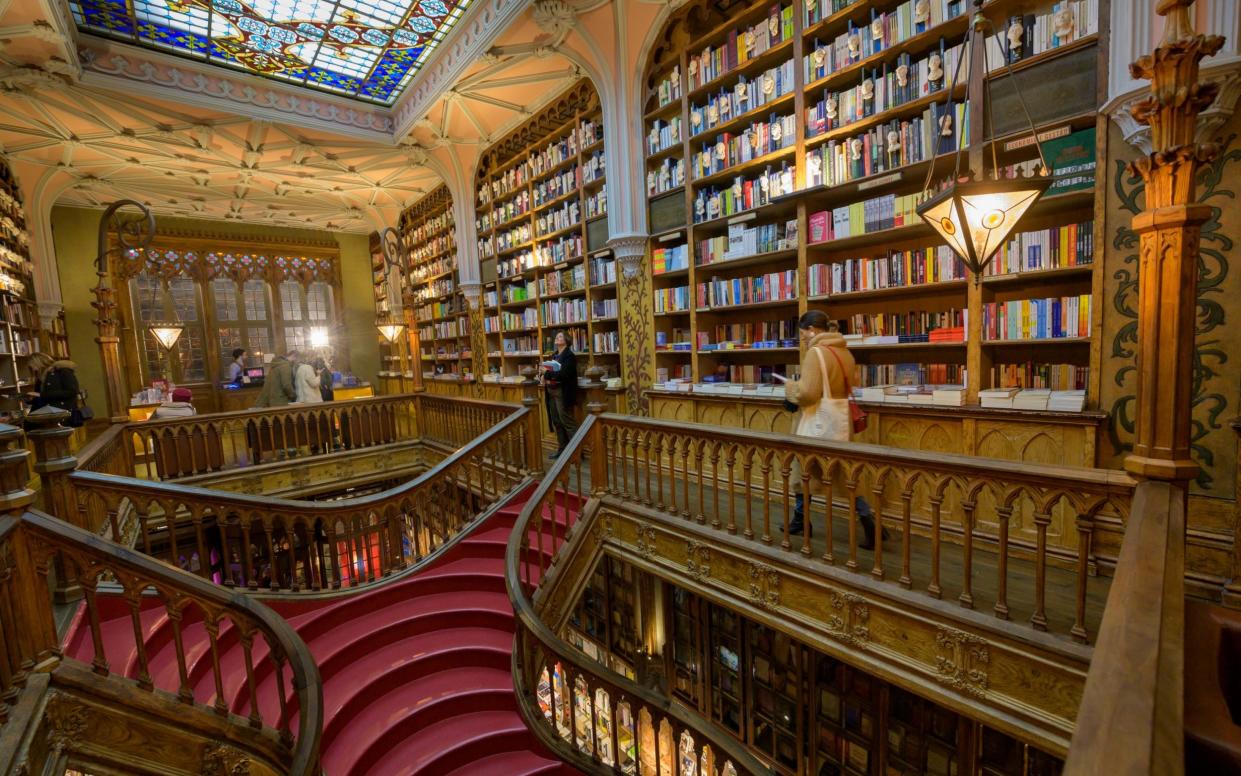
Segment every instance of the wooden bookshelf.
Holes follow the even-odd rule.
[[[29,357],[42,348],[54,358],[68,358],[68,342],[65,334],[63,312],[49,332],[41,326],[33,294],[33,267],[29,253],[30,239],[19,185],[6,162],[0,159],[0,396],[14,397],[38,388],[29,367]],[[11,400],[0,413],[4,415],[20,411],[20,406]]]
[[[401,215],[400,232],[409,261],[403,292],[409,306],[413,310],[414,329],[410,348],[414,355],[411,369],[419,371],[425,380],[441,378],[462,379],[471,376],[469,321],[465,300],[457,284],[457,246],[451,196],[446,186],[442,184]]]
[[[1002,168],[1029,163],[1037,154],[1020,122],[1007,72],[992,58],[983,63],[987,77],[955,88],[953,103],[965,103],[951,139],[937,138],[928,130],[915,150],[911,128],[892,159],[911,159],[907,164],[888,163],[882,152],[832,186],[811,181],[810,167],[826,168],[820,152],[830,144],[882,130],[944,115],[952,73],[946,61],[942,80],[924,87],[915,74],[926,72],[931,56],[963,43],[968,27],[970,3],[932,0],[933,16],[922,26],[908,25],[909,35],[868,54],[864,42],[851,60],[847,46],[818,55],[855,29],[868,36],[873,13],[912,14],[913,2],[805,0],[727,6],[696,0],[676,12],[652,50],[647,72],[643,138],[652,253],[686,245],[689,268],[652,276],[654,291],[687,286],[691,310],[654,314],[657,343],[690,342],[684,351],[656,347],[656,381],[683,373],[697,383],[731,365],[743,381],[765,367],[779,372],[796,369],[799,354],[776,347],[710,351],[701,347],[701,336],[715,343],[719,323],[786,325],[808,309],[820,309],[849,325],[899,315],[883,325],[902,324],[913,334],[952,319],[967,327],[962,343],[869,344],[852,350],[860,368],[855,384],[898,364],[947,365],[965,375],[968,403],[993,384],[993,370],[1015,361],[1088,367],[1086,407],[1098,406],[1102,309],[1092,309],[1088,330],[1053,339],[993,341],[983,337],[984,312],[991,305],[1038,299],[1092,296],[1101,285],[1103,234],[1095,212],[1103,197],[1101,174],[1085,190],[1051,191],[1022,219],[1019,234],[1076,230],[1071,259],[1059,249],[1054,265],[990,274],[975,282],[912,211],[931,165],[937,180],[952,170],[954,142],[963,143],[970,168],[990,173],[994,163]],[[1036,16],[1028,52],[1013,64],[1041,135],[1107,129],[1096,108],[1106,99],[1106,69],[1097,56],[1106,46],[1106,25],[1081,19],[1071,40],[1037,38],[1054,3],[1049,0],[989,0],[982,10],[1002,36],[1012,15]],[[730,304],[707,310],[695,302],[697,287],[715,278],[729,280],[795,271],[797,291],[786,301]],[[695,157],[772,118],[793,115],[794,142],[772,151],[760,145],[753,158],[697,176]],[[785,166],[794,168],[792,192],[781,192],[729,216],[699,207],[700,195]],[[812,273],[856,272],[914,251],[930,255],[935,270],[867,286],[811,290]],[[754,227],[768,227],[789,243],[776,250],[730,252],[726,260],[703,264],[702,241]],[[892,98],[825,128],[811,126],[810,113],[831,93],[839,105],[870,77]],[[700,54],[737,39],[766,19],[754,51],[699,85]],[[865,210],[868,229],[816,241],[809,228],[834,210],[883,198]],[[745,101],[729,99],[729,116],[711,108],[711,98],[737,94],[745,81]],[[911,64],[911,88],[894,88],[897,66]],[[982,108],[988,83],[997,127],[989,128]],[[815,78],[816,62],[843,54],[846,59]],[[786,76],[771,86],[761,75],[783,65]],[[973,57],[987,56],[988,41],[978,40]],[[1109,0],[1098,0],[1098,18],[1107,20]],[[772,23],[772,8],[792,10]],[[681,175],[660,175],[680,163]]]
[[[484,153],[477,173],[475,208],[483,283],[487,371],[510,382],[551,352],[555,333],[565,332],[579,358],[579,370],[600,365],[608,376],[620,375],[620,343],[615,260],[607,248],[607,187],[604,162],[602,113],[597,94],[589,81],[580,81]]]

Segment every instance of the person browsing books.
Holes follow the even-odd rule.
[[[545,389],[545,400],[550,424],[558,438],[558,450],[550,456],[553,460],[563,453],[569,441],[577,431],[579,425],[573,413],[573,409],[576,404],[578,376],[575,356],[564,333],[559,331],[555,336],[554,343],[555,350],[550,359],[542,362],[543,382]]]
[[[799,335],[806,348],[800,368],[800,379],[785,382],[786,399],[798,408],[793,434],[831,441],[850,441],[853,427],[849,404],[850,384],[855,362],[837,325],[821,311],[811,310],[802,315],[798,322]],[[790,535],[801,535],[804,531],[805,495],[802,491],[800,466],[795,462],[791,478],[795,495],[795,508],[788,530]],[[859,495],[856,499],[857,515],[866,537],[859,546],[865,549],[873,548],[875,527],[873,512],[868,502]]]

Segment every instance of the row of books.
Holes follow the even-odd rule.
[[[534,252],[536,263],[541,266],[547,266],[578,258],[582,255],[583,247],[583,239],[580,233],[569,233],[553,241],[536,245]]]
[[[601,332],[593,334],[593,353],[605,354],[619,353],[620,349],[620,335],[618,331],[612,331],[608,332]]]
[[[994,364],[991,370],[991,384],[998,387],[1045,388],[1056,390],[1084,390],[1088,385],[1090,367],[1064,363],[1023,362]]]
[[[724,307],[742,304],[751,304],[778,301],[796,301],[798,293],[797,270],[788,270],[781,272],[773,272],[758,276],[728,279],[714,278],[707,282],[697,284],[696,295],[696,304],[699,309]]]
[[[497,251],[504,251],[528,242],[532,239],[532,232],[531,225],[527,222],[505,231],[499,232],[495,235],[495,247]]]
[[[491,212],[491,218],[497,227],[526,214],[531,210],[531,195],[529,190],[523,190],[513,197],[494,206]]]
[[[984,270],[984,275],[989,276],[1055,269],[1091,264],[1093,260],[1094,236],[1094,222],[1090,220],[1077,224],[1052,227],[1046,229],[1017,233],[1004,243]]]
[[[1098,32],[1098,0],[1068,0],[1055,3],[1044,12],[1010,16],[995,34],[987,38],[987,66],[990,71],[1002,70],[1006,61],[1012,63],[1053,50]]]
[[[941,104],[932,104],[917,117],[904,120],[894,119],[855,136],[830,140],[807,153],[807,186],[834,186],[914,164],[955,150],[959,142],[963,148],[968,142],[969,130],[968,101],[951,103],[947,108]]]
[[[798,346],[798,333],[796,317],[787,319],[744,323],[718,324],[707,330],[699,330],[695,341],[699,350],[723,349],[727,347],[764,349],[794,347]]]
[[[592,183],[604,177],[606,173],[606,152],[603,148],[592,153],[590,157],[585,159],[581,167],[582,171],[582,179],[583,183],[588,184]]]
[[[544,326],[551,325],[586,322],[591,318],[586,300],[581,298],[561,298],[554,300],[540,303],[538,309]]]
[[[419,225],[405,235],[415,244],[422,243],[432,235],[447,230],[455,224],[451,208],[437,215],[426,217]]]
[[[773,389],[778,389],[780,397],[784,393],[782,385],[771,385],[775,382],[772,375],[777,374],[786,377],[797,373],[799,365],[795,363],[771,365],[751,364],[731,364],[723,361],[715,367],[714,373],[703,376],[701,383],[694,386],[693,391],[700,393],[733,393],[732,387],[740,388],[744,385],[760,386],[766,385]],[[724,390],[714,389],[710,386],[727,384],[731,387]],[[759,395],[772,395],[769,391],[757,392]]]
[[[660,245],[652,250],[652,271],[655,276],[671,272],[687,269],[689,264],[689,249],[687,245],[667,246]]]
[[[1090,336],[1092,315],[1091,294],[1082,295],[1039,299],[1027,299],[1004,302],[984,303],[983,308],[983,337],[988,340],[1022,340],[1037,339],[1082,338]]]
[[[913,311],[902,313],[861,313],[850,315],[845,320],[850,334],[881,338],[926,336],[934,329],[961,329],[963,334],[968,311],[954,308],[944,311]],[[898,339],[897,342],[926,342],[930,339],[914,339]],[[886,341],[869,341],[862,344],[891,344]],[[947,341],[963,341],[964,336],[959,340],[951,338]]]
[[[691,104],[690,119],[691,134],[695,136],[730,121],[735,117],[756,109],[789,93],[794,90],[794,63],[791,58],[749,79],[742,75],[731,89],[722,89],[708,97],[706,104]]]
[[[940,245],[902,251],[891,251],[885,256],[847,259],[829,264],[815,264],[808,268],[808,293],[812,296],[851,293],[959,280],[965,280],[964,263],[958,254],[946,245]]]
[[[677,188],[685,184],[685,159],[679,158],[666,158],[656,166],[648,170],[646,176],[648,196],[655,196]]]
[[[1008,387],[983,390],[978,393],[981,407],[990,408],[1069,412],[1082,412],[1085,404],[1085,389],[1055,390],[1044,388],[1026,388]]]
[[[533,203],[537,207],[566,195],[580,187],[582,180],[582,170],[580,166],[575,166],[560,173],[544,179],[533,188]]]
[[[598,299],[592,301],[592,316],[594,320],[617,318],[619,314],[618,300],[613,297],[608,299]]]
[[[415,282],[423,282],[428,278],[456,269],[456,261],[455,256],[450,255],[431,262],[425,263],[416,267],[411,274],[411,279]]]
[[[526,187],[530,177],[530,167],[528,159],[521,162],[509,168],[492,179],[480,185],[478,193],[479,204],[486,204],[496,199]]]
[[[563,205],[540,215],[535,219],[539,235],[545,235],[568,228],[581,222],[581,207],[579,202],[570,200]]]
[[[669,331],[656,331],[655,337],[656,349],[662,351],[675,350],[688,352],[692,351],[693,345],[689,328],[674,327]]]
[[[654,154],[681,144],[683,140],[682,129],[684,125],[680,116],[673,116],[666,120],[657,119],[652,122],[647,134],[647,154]]]
[[[690,303],[690,292],[688,286],[681,286],[672,288],[658,289],[654,290],[654,313],[688,311]]]
[[[782,116],[771,114],[766,121],[757,121],[738,134],[727,132],[720,134],[712,142],[704,143],[692,158],[693,178],[700,178],[726,171],[730,167],[748,162],[779,150],[793,146],[796,140],[796,120],[793,114]]]
[[[454,239],[452,234],[443,234],[436,237],[430,238],[420,243],[410,254],[411,264],[416,264],[431,257],[450,250],[454,245]]]
[[[826,211],[818,211],[808,215],[808,243],[813,244],[921,223],[916,211],[921,199],[921,193],[902,195],[890,194],[852,203]]]
[[[853,386],[866,387],[895,385],[918,386],[951,384],[964,385],[967,381],[967,371],[964,365],[953,363],[898,363],[894,364],[855,364],[853,378]]]
[[[590,281],[592,285],[608,285],[617,282],[616,271],[616,261],[612,258],[593,258],[589,260],[590,274]]]
[[[967,4],[962,0],[908,0],[890,11],[879,13],[872,10],[870,23],[861,27],[855,26],[852,19],[840,34],[830,41],[822,42],[816,38],[808,56],[806,79],[808,83],[856,63],[877,53],[888,50],[913,37],[924,33],[936,26],[961,14]]]
[[[550,143],[541,150],[531,156],[530,163],[530,172],[532,176],[537,177],[545,174],[564,162],[577,155],[578,151],[578,136],[577,132],[572,132],[567,136]]]
[[[502,331],[512,331],[539,327],[539,322],[538,311],[533,307],[528,307],[519,313],[505,312],[500,312]]]
[[[606,183],[592,194],[585,198],[583,202],[585,219],[590,219],[607,214],[607,190]]]
[[[792,39],[794,31],[793,6],[789,5],[782,8],[778,5],[772,5],[768,17],[750,26],[729,31],[724,41],[690,56],[688,64],[688,88],[695,90],[723,76],[754,58],[760,56],[773,47]]]
[[[657,106],[662,107],[680,99],[682,94],[681,75],[679,65],[672,68],[667,75],[656,84],[655,91]]]
[[[765,224],[749,227],[744,224],[733,224],[729,226],[727,234],[699,241],[696,257],[696,261],[698,266],[747,257],[757,254],[797,248],[797,220],[791,219],[786,222]]]
[[[561,270],[548,273],[539,278],[537,285],[539,296],[547,296],[575,291],[584,291],[586,286],[586,269],[584,265],[579,265]]]
[[[856,85],[837,91],[824,90],[821,99],[814,105],[805,109],[806,131],[808,139],[935,93],[945,88],[964,50],[963,43],[947,47],[942,38],[938,49],[917,60],[913,60],[908,54],[902,54],[894,62],[860,72]],[[966,61],[961,63],[962,72],[967,72],[969,58],[966,53]]]
[[[770,204],[773,199],[792,193],[795,189],[796,167],[785,163],[778,169],[768,167],[754,177],[737,176],[731,185],[723,188],[712,186],[700,190],[695,194],[694,207],[694,223],[725,217]]]

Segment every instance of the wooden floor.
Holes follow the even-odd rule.
[[[940,543],[940,600],[1004,619],[995,613],[999,583],[999,557],[997,544],[993,536],[975,534],[971,583],[972,606],[959,602],[965,586],[964,549],[958,536],[946,536]],[[1060,558],[1047,563],[1044,606],[1047,632],[1059,638],[1077,641],[1070,633],[1075,621],[1077,593],[1077,570]],[[808,559],[846,571],[849,558],[849,512],[847,504],[838,502],[833,511],[833,562],[823,560],[827,547],[824,530],[825,504],[820,497],[811,501],[808,521],[813,525]],[[1007,569],[1007,620],[1015,626],[1028,627],[1035,608],[1035,565],[1028,551],[1010,551]],[[784,498],[773,497],[766,506],[760,495],[750,500],[754,534],[752,541],[789,554],[802,554],[804,539],[800,536],[789,536],[790,548],[783,549]],[[903,569],[902,524],[900,514],[887,514],[882,518],[889,535],[883,542],[883,582],[899,587]],[[932,598],[927,589],[932,579],[932,551],[930,537],[913,530],[910,552],[910,592]],[[743,494],[737,494],[730,508],[726,492],[719,493],[719,508],[708,483],[702,512],[709,527],[718,519],[720,532],[726,533],[732,513],[736,513],[737,535],[743,535],[746,508]],[[1110,577],[1094,575],[1087,578],[1085,620],[1088,641],[1092,643],[1099,624],[1110,585]],[[673,503],[673,488],[675,484],[675,504],[683,506],[684,481],[678,476],[673,483],[665,472],[660,490],[666,504]],[[873,579],[874,551],[858,548],[856,573]],[[690,482],[690,519],[697,519],[697,479]],[[770,539],[764,542],[764,506],[770,507]],[[588,487],[589,469],[583,466],[583,487]],[[860,524],[856,536],[860,545],[864,535]],[[634,470],[629,466],[631,491],[634,486]],[[645,479],[639,495],[645,497]],[[577,485],[575,473],[572,485]]]

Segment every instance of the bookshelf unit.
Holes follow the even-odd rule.
[[[914,212],[930,166],[935,184],[951,171],[958,142],[976,171],[1028,169],[1036,156],[994,38],[978,41],[972,56],[983,57],[996,126],[986,127],[982,81],[959,77],[951,108],[944,107],[955,62],[962,57],[970,10],[968,0],[931,0],[925,21],[915,19],[915,1],[784,0],[731,6],[726,14],[709,2],[691,2],[669,21],[647,67],[644,148],[653,271],[656,397],[662,380],[769,382],[768,371],[788,373],[800,362],[795,319],[810,308],[823,310],[849,334],[903,336],[901,342],[855,343],[856,386],[887,382],[898,372],[934,375],[937,383],[965,384],[967,405],[976,405],[979,391],[1020,379],[1033,388],[1048,374],[1086,389],[1086,408],[1097,407],[1102,310],[1096,309],[1068,336],[1000,341],[984,336],[985,319],[1000,307],[1011,315],[1037,315],[1027,300],[1098,297],[1103,263],[1090,261],[1102,237],[1095,204],[1102,200],[1102,176],[1080,169],[1072,185],[1055,185],[1019,224],[1018,234],[1041,233],[1016,244],[1026,252],[1004,264],[998,254],[990,271],[977,283]],[[989,0],[982,9],[1003,38],[1012,18],[1020,16],[1026,32],[1012,74],[1020,80],[1050,164],[1070,178],[1055,156],[1056,146],[1088,146],[1093,164],[1107,71],[1099,63],[1109,0],[1061,3],[1073,12],[1074,33],[1059,40],[1052,33],[1052,0]],[[741,297],[699,304],[699,288],[714,283],[742,289]],[[921,342],[932,328],[956,329],[949,341]],[[693,419],[680,407],[656,416]],[[753,153],[735,153],[738,137]]]
[[[446,186],[441,185],[402,214],[400,233],[409,259],[409,266],[405,279],[405,295],[413,312],[415,330],[410,340],[416,363],[410,368],[419,370],[424,380],[468,380],[472,372],[469,332],[469,318],[465,300],[457,285],[457,246],[451,196]]]
[[[604,368],[606,376],[620,376],[620,357],[616,263],[607,247],[607,191],[601,106],[593,86],[584,79],[484,153],[476,180],[476,221],[483,286],[487,382],[517,383],[523,367],[532,367],[552,351],[554,334],[564,331],[579,359],[579,372],[592,365]]]
[[[33,267],[29,254],[30,240],[19,186],[6,162],[0,159],[0,396],[16,397],[27,391],[38,389],[33,383],[38,377],[30,374],[28,358],[42,347],[55,358],[68,358],[68,347],[64,327],[63,312],[51,331],[45,332],[40,325],[37,307],[31,295],[33,287]],[[6,413],[18,410],[20,404],[9,403]]]

